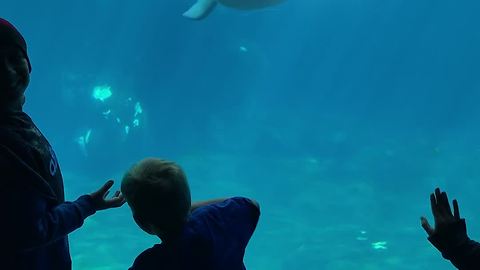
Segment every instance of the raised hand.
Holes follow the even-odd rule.
[[[458,204],[457,200],[453,199],[453,205],[454,211],[452,215],[452,213],[449,202],[446,192],[441,192],[440,188],[436,188],[434,193],[431,194],[430,197],[432,213],[434,217],[435,224],[433,229],[425,217],[421,216],[421,224],[422,226],[429,236],[431,236],[439,232],[443,232],[450,224],[460,221],[460,216]]]
[[[109,180],[98,190],[97,191],[90,194],[94,202],[95,208],[97,211],[112,208],[116,208],[121,206],[125,203],[125,199],[121,193],[120,195],[120,191],[116,191],[114,195],[113,195],[111,199],[107,199],[107,195],[108,195],[110,191],[109,189],[113,186],[114,182],[113,180]]]

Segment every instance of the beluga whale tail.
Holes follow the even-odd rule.
[[[197,0],[197,2],[188,10],[183,14],[184,17],[195,20],[200,20],[205,18],[213,11],[217,4],[236,9],[243,10],[252,10],[264,8],[278,4],[285,0]]]

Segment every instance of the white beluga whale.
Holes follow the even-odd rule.
[[[217,4],[236,9],[243,10],[251,10],[260,9],[275,5],[286,0],[197,0],[197,2],[188,10],[182,15],[190,19],[198,20],[202,19],[206,17],[213,11]]]

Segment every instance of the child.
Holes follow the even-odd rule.
[[[131,208],[134,219],[141,229],[150,234],[156,235],[162,240],[162,244],[157,244],[140,254],[136,259],[130,270],[159,269],[215,269],[230,270],[245,269],[243,259],[246,246],[256,227],[260,213],[259,205],[256,201],[240,197],[214,200],[191,204],[190,192],[186,176],[180,167],[173,162],[152,158],[141,161],[133,166],[125,175],[122,181],[121,190]]]

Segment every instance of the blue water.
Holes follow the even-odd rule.
[[[437,185],[459,200],[461,215],[466,217],[470,237],[480,240],[480,219],[478,195],[480,174],[480,78],[480,39],[478,10],[480,1],[293,0],[261,11],[245,12],[219,7],[204,21],[185,20],[181,15],[193,2],[185,0],[157,1],[90,0],[78,1],[53,0],[45,2],[32,0],[3,2],[0,15],[15,23],[27,38],[33,71],[25,108],[55,147],[64,175],[67,201],[95,190],[112,177],[118,189],[123,172],[134,162],[149,155],[171,159],[182,165],[188,176],[194,200],[239,195],[255,198],[262,204],[261,220],[247,250],[245,262],[249,270],[351,270],[388,270],[453,269],[428,242],[418,217],[425,214],[432,221],[428,196]],[[126,204],[123,208],[100,212],[86,220],[84,226],[69,236],[74,269],[102,270],[127,269],[139,253],[159,241],[137,229]],[[110,88],[113,96],[103,101],[93,99],[94,87]],[[137,102],[143,111],[134,115]]]

